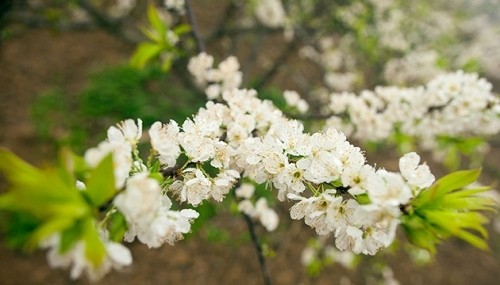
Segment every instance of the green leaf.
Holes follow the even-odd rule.
[[[154,5],[148,5],[147,17],[152,27],[161,35],[165,35],[167,27],[163,21],[161,19],[158,11]]]
[[[76,154],[67,148],[63,148],[59,154],[59,161],[62,166],[71,174],[75,175],[74,179],[84,180],[84,175],[89,169],[89,168],[84,159],[84,158]]]
[[[191,31],[191,27],[189,25],[185,24],[181,24],[173,28],[173,32],[177,35],[179,35],[179,36],[187,33]]]
[[[17,211],[23,211],[30,214],[39,219],[43,220],[48,219],[55,215],[62,215],[75,217],[83,215],[88,212],[88,208],[79,192],[76,188],[74,180],[72,180],[67,171],[54,169],[41,170],[31,166],[7,150],[0,149],[0,168],[6,175],[6,177],[10,184],[10,188],[7,193],[0,195],[0,208]]]
[[[433,255],[436,251],[435,245],[440,241],[433,232],[431,228],[426,224],[424,220],[416,216],[407,216],[402,219],[402,223],[403,229],[409,241],[414,245],[421,248],[428,250]]]
[[[91,171],[90,176],[87,182],[86,189],[85,193],[87,194],[91,201],[93,206],[97,208],[105,203],[115,195],[116,191],[115,185],[115,181],[113,169],[113,157],[111,152]]]
[[[366,205],[371,203],[371,201],[367,193],[363,193],[365,194],[356,195],[356,199],[359,204],[362,205]]]
[[[94,268],[98,268],[104,260],[106,256],[106,251],[105,247],[103,243],[99,237],[99,234],[97,230],[96,224],[93,218],[87,218],[83,223],[83,239],[85,246],[85,257],[90,261]]]
[[[80,222],[76,222],[70,227],[61,232],[61,236],[59,252],[60,254],[64,254],[67,250],[71,249],[76,242],[81,238],[82,230],[82,226]]]
[[[31,250],[35,249],[39,246],[40,242],[54,234],[65,230],[71,226],[74,222],[73,218],[61,217],[57,217],[50,220],[38,227],[36,229],[31,235],[30,238],[26,244],[26,249]]]
[[[13,154],[3,149],[0,152],[0,169],[7,174],[6,176],[10,184],[9,190],[5,193],[0,195],[0,208],[11,213],[13,217],[20,216],[29,217],[32,222],[20,230],[21,241],[25,243],[26,249],[33,249],[39,246],[41,241],[56,233],[65,231],[74,227],[78,220],[91,214],[91,210],[80,193],[76,188],[75,181],[65,167],[54,169],[38,169],[26,163]],[[66,235],[66,242],[70,243],[71,239],[68,231]]]
[[[485,240],[481,239],[481,238],[466,231],[461,231],[457,236],[463,240],[476,247],[477,248],[484,250],[488,250],[489,249],[488,245]]]
[[[427,190],[421,192],[410,204],[412,211],[406,212],[402,220],[403,226],[407,235],[409,240],[414,244],[418,246],[432,251],[437,243],[450,236],[455,236],[481,249],[486,249],[489,247],[484,239],[488,237],[488,233],[484,226],[489,220],[482,214],[478,211],[485,210],[495,210],[496,204],[494,200],[486,196],[478,196],[483,192],[488,191],[491,187],[464,188],[472,183],[479,177],[480,169],[467,171],[458,171],[450,174],[438,180]]]
[[[19,184],[17,183],[28,184],[34,184],[38,182],[43,176],[38,169],[25,162],[8,150],[4,148],[0,147],[0,170],[5,174],[7,179],[13,184]]]
[[[40,227],[40,221],[31,215],[25,213],[13,212],[2,211],[0,214],[0,222],[1,230],[4,234],[5,241],[8,246],[15,249],[22,249],[22,246],[28,241],[31,234],[39,225]]]
[[[110,237],[110,240],[117,242],[119,242],[123,241],[123,238],[128,228],[127,222],[126,222],[125,218],[121,212],[117,211],[110,215],[112,216],[109,218],[108,225],[108,229]]]
[[[145,42],[140,44],[132,56],[130,60],[130,64],[134,67],[141,69],[144,68],[149,61],[158,56],[163,49],[163,46],[158,44]]]
[[[448,193],[462,188],[467,186],[476,181],[479,176],[481,169],[475,169],[473,170],[457,171],[447,175],[443,177],[434,183],[429,189],[422,191],[419,195],[416,200],[416,205],[419,206]]]
[[[164,72],[168,72],[170,70],[173,63],[173,55],[171,54],[164,54],[167,56],[163,57],[162,56],[162,61],[161,68]]]
[[[439,193],[442,194],[450,192],[467,186],[476,181],[480,174],[481,170],[479,169],[472,170],[457,171],[445,176],[440,179],[435,183],[439,188]]]
[[[475,194],[479,194],[485,191],[490,190],[490,187],[484,187],[476,189],[468,189],[460,191],[453,192],[445,195],[439,205],[444,208],[459,209],[470,211],[477,211],[482,210],[495,211],[497,205],[495,201],[489,197],[485,196],[478,196]]]

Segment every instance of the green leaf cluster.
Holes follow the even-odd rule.
[[[44,169],[37,168],[29,164],[5,149],[0,149],[0,171],[3,172],[10,186],[8,190],[0,195],[0,212],[2,216],[1,221],[6,232],[6,238],[11,241],[10,245],[22,247],[26,250],[32,250],[36,248],[46,239],[55,234],[59,234],[60,238],[59,250],[61,254],[69,250],[78,242],[83,242],[85,249],[85,255],[94,267],[98,267],[106,256],[105,247],[99,235],[96,219],[99,214],[98,209],[102,207],[116,194],[112,156],[108,155],[92,170],[84,170],[83,160],[75,159],[74,155],[65,154],[59,167]],[[81,190],[76,187],[76,173],[85,177],[86,189]]]
[[[441,241],[452,236],[459,238],[478,248],[486,250],[488,246],[485,240],[489,235],[483,225],[489,221],[480,211],[487,210],[494,210],[495,202],[489,197],[477,195],[491,189],[483,186],[470,188],[466,187],[476,181],[480,173],[480,169],[461,171],[454,172],[438,180],[429,188],[420,192],[414,200],[408,205],[404,206],[404,215],[402,219],[402,226],[410,242],[419,247],[426,249],[431,253],[435,253],[437,244]]]
[[[174,60],[181,55],[182,51],[175,46],[177,42],[172,38],[176,38],[190,31],[190,26],[183,24],[177,26],[170,31],[168,25],[164,20],[162,20],[158,11],[153,5],[149,5],[147,13],[147,17],[150,25],[142,29],[143,32],[149,40],[148,42],[143,42],[139,44],[130,61],[131,66],[143,69],[149,62],[158,58],[161,58],[161,66],[162,70],[167,71],[170,69]]]

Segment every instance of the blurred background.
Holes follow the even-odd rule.
[[[89,0],[3,0],[0,4],[0,145],[10,149],[27,161],[40,166],[53,162],[60,148],[68,146],[80,153],[102,140],[108,127],[125,118],[142,118],[147,127],[157,120],[166,121],[173,119],[179,122],[197,111],[207,101],[203,89],[195,84],[186,69],[188,59],[198,53],[199,44],[193,35],[193,29],[201,37],[207,50],[218,62],[231,55],[238,57],[244,76],[242,86],[256,88],[260,97],[273,100],[278,107],[287,109],[281,91],[297,90],[311,106],[309,117],[305,116],[307,127],[317,128],[315,117],[321,117],[326,97],[332,92],[351,91],[355,92],[381,85],[418,86],[445,72],[459,69],[478,73],[493,84],[493,91],[500,90],[500,6],[499,0],[464,1],[420,1],[411,5],[406,1],[360,1],[298,0],[278,1],[282,6],[262,11],[260,1],[226,0],[196,0],[191,2],[198,23],[189,33],[179,34],[161,54],[139,62],[131,60],[139,43],[147,41],[141,30],[148,25],[147,12],[148,2],[156,5],[163,21],[173,28],[188,22],[189,12],[174,3],[183,1]],[[304,249],[313,243],[314,232],[301,221],[287,219],[289,205],[279,205],[280,225],[277,231],[269,234],[259,227],[258,234],[263,241],[273,284],[398,284],[464,284],[497,284],[500,279],[500,223],[494,213],[489,213],[492,223],[488,226],[490,251],[482,251],[454,238],[442,244],[433,260],[406,246],[404,238],[384,254],[356,259],[355,266],[347,266],[338,259],[304,266]],[[243,219],[223,207],[209,210],[217,214],[203,223],[196,233],[176,245],[150,250],[138,243],[130,244],[134,259],[133,265],[119,272],[114,271],[96,284],[263,284],[258,261]],[[87,279],[72,281],[66,271],[50,269],[41,250],[30,255],[12,249],[2,236],[0,247],[0,284],[88,284]],[[500,178],[500,138],[499,134],[485,138],[487,149],[481,151],[482,183],[496,187]],[[399,155],[393,143],[367,144],[353,141],[368,148],[367,154],[369,163],[392,170],[397,170]],[[431,153],[424,153],[425,159],[438,178],[448,170],[442,161],[436,160]],[[478,154],[457,154],[463,158],[455,164],[464,169]],[[6,183],[0,179],[0,189],[5,189]]]

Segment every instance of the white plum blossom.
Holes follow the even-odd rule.
[[[253,184],[247,183],[242,183],[235,191],[236,196],[242,198],[246,199],[250,199],[253,195],[255,190],[255,186]]]
[[[117,188],[122,188],[130,173],[133,164],[132,151],[140,136],[139,137],[141,122],[138,127],[134,125],[132,120],[126,121],[132,124],[127,124],[123,123],[121,126],[121,131],[115,127],[111,127],[108,131],[108,140],[101,142],[97,147],[89,149],[85,152],[84,158],[87,164],[92,167],[96,167],[107,155],[112,154],[113,158],[113,166],[115,178],[115,184]]]
[[[286,90],[285,90],[283,94],[283,98],[284,97],[287,104],[288,105],[295,108],[300,112],[298,113],[305,113],[308,111],[309,107],[308,103],[303,99],[300,96],[296,91]]]
[[[211,191],[211,195],[214,200],[218,202],[221,202],[233,187],[236,183],[238,178],[240,178],[240,174],[238,171],[231,169],[221,171],[215,178],[214,177]]]
[[[47,254],[47,260],[50,267],[55,268],[71,268],[70,273],[70,278],[74,280],[79,278],[83,274],[87,275],[90,280],[94,281],[99,279],[106,274],[112,269],[119,269],[132,264],[132,256],[128,248],[119,243],[113,242],[104,237],[101,241],[103,243],[106,253],[102,260],[95,264],[95,261],[89,260],[85,252],[86,244],[81,240],[76,242],[74,246],[62,254],[60,250],[61,238],[60,234],[55,234],[42,241],[41,247],[48,249]]]
[[[184,15],[185,13],[185,0],[164,0],[164,4],[168,9],[172,9],[178,12],[179,14]]]
[[[184,150],[187,156],[195,162],[203,162],[208,160],[212,158],[215,154],[215,146],[216,140],[209,137],[205,136],[208,125],[201,122],[197,122],[197,124],[190,120],[186,120],[182,126],[183,130],[178,137],[180,144]]]
[[[153,219],[156,213],[155,213],[162,205],[161,192],[162,192],[161,188],[156,180],[147,177],[147,173],[142,173],[132,176],[127,182],[126,189],[113,200],[115,204],[120,211],[129,221],[141,223],[143,221],[148,221]]]
[[[136,5],[136,0],[117,0],[116,3],[109,8],[109,14],[114,18],[118,18],[123,17],[130,13]]]
[[[356,227],[350,225],[344,230],[337,230],[335,233],[335,244],[338,249],[342,251],[348,251],[352,252],[356,254],[360,254],[363,250],[363,231]]]
[[[125,236],[125,240],[132,242],[136,236],[143,243],[152,248],[159,247],[166,242],[172,244],[176,241],[182,238],[182,234],[189,232],[190,228],[189,224],[191,220],[198,217],[198,213],[193,210],[181,210],[180,212],[170,210],[172,204],[169,198],[162,194],[162,189],[156,180],[148,177],[146,173],[139,173],[128,179],[126,189],[115,198],[114,203],[118,210],[124,215],[128,225],[128,230]]]
[[[178,142],[179,128],[175,121],[171,121],[165,125],[160,122],[155,122],[149,130],[150,141],[153,149],[158,153],[159,159],[161,163],[168,167],[173,167],[176,163],[176,161],[180,154],[181,150]]]
[[[255,209],[253,215],[256,219],[257,218],[266,229],[268,231],[274,231],[277,227],[279,223],[279,218],[277,214],[273,209],[269,207],[266,199],[262,197],[257,200],[257,201],[255,205]]]
[[[189,72],[195,77],[196,81],[200,84],[204,84],[208,81],[207,77],[207,73],[212,67],[214,62],[214,58],[210,55],[204,52],[202,52],[189,60],[188,67]]]
[[[368,193],[372,201],[377,204],[386,204],[392,206],[397,206],[406,204],[413,196],[410,188],[405,182],[403,178],[400,174],[396,173],[389,172],[380,168],[376,173],[382,177],[385,183],[382,188],[376,189],[371,189]]]
[[[135,146],[141,138],[142,134],[142,120],[138,119],[136,124],[132,119],[128,119],[121,122],[118,127],[112,126],[108,129],[107,134],[108,141],[112,143],[117,142],[119,143],[124,142],[128,142],[131,146]]]
[[[405,154],[399,161],[399,166],[401,174],[406,180],[409,185],[420,188],[426,188],[432,185],[435,179],[434,175],[430,171],[429,167],[425,164],[419,165],[420,160],[420,156],[414,152]]]
[[[230,146],[226,143],[222,141],[217,141],[215,144],[215,153],[213,158],[210,163],[213,167],[218,168],[229,168],[230,166],[231,159],[236,153],[236,151]]]
[[[264,25],[272,28],[276,28],[281,27],[285,24],[286,16],[284,8],[281,0],[258,0],[256,4],[255,13],[256,18]]]
[[[241,85],[243,75],[241,71],[239,71],[240,65],[236,57],[230,56],[223,61],[219,63],[217,71],[217,76],[214,81],[220,81],[222,90],[231,90],[237,88]]]
[[[240,65],[236,57],[230,56],[218,64],[217,68],[213,67],[214,61],[213,57],[203,52],[191,58],[188,65],[189,72],[195,77],[196,81],[200,86],[205,87],[205,92],[209,100],[217,99],[225,91],[229,91],[240,87],[244,76],[240,70]]]
[[[179,196],[181,202],[186,202],[194,206],[198,205],[204,200],[210,198],[210,192],[212,188],[212,183],[209,178],[204,175],[201,170],[192,168],[188,168],[183,171],[185,178],[184,182],[176,184],[175,183],[171,186],[171,190],[178,192]]]
[[[304,184],[305,181],[304,176],[304,170],[297,167],[295,163],[290,163],[286,165],[284,170],[279,174],[275,180],[275,186],[280,190],[278,194],[278,199],[283,201],[288,193],[302,193],[306,188]]]
[[[279,218],[277,214],[273,209],[269,207],[266,199],[262,197],[257,200],[254,206],[251,200],[247,199],[240,201],[238,205],[238,209],[243,213],[250,217],[259,221],[269,232],[274,231],[277,227],[279,223]]]

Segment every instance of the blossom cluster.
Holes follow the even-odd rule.
[[[286,14],[281,0],[256,0],[255,15],[259,22],[268,27],[273,28],[284,27],[286,19]]]
[[[309,106],[307,102],[303,99],[302,99],[298,93],[299,92],[289,90],[285,90],[283,94],[283,96],[288,106],[289,106],[295,109],[300,113],[305,113],[309,110]]]
[[[434,177],[426,165],[419,165],[421,159],[415,152],[404,155],[400,161],[400,173],[391,172],[368,165],[361,149],[350,144],[342,133],[333,128],[313,134],[305,133],[303,125],[298,121],[288,119],[269,101],[259,99],[255,90],[234,89],[222,91],[220,104],[210,101],[191,118],[186,119],[180,126],[174,121],[154,123],[148,131],[151,145],[151,153],[146,164],[141,159],[137,146],[143,133],[141,120],[126,120],[108,129],[107,139],[85,153],[85,160],[89,166],[94,167],[111,152],[113,159],[113,172],[116,189],[121,189],[112,202],[112,211],[120,211],[126,222],[125,242],[136,239],[150,247],[158,247],[165,243],[172,244],[190,231],[190,222],[199,216],[194,209],[172,210],[171,196],[180,202],[195,207],[210,199],[221,202],[243,177],[277,190],[277,199],[295,201],[289,213],[292,219],[302,219],[320,235],[334,235],[338,249],[356,253],[373,254],[393,241],[401,212],[400,207],[433,183]],[[278,216],[263,197],[252,203],[253,185],[243,184],[234,192],[241,199],[238,208],[244,213],[262,223],[268,231],[275,230],[278,224]],[[190,70],[198,80],[204,76],[199,70],[210,73],[211,59],[208,55],[200,55],[198,63],[191,61]],[[113,262],[104,262],[93,271],[105,271],[112,267]],[[73,260],[75,271],[80,270],[82,262],[75,253]],[[112,248],[128,256],[127,249],[110,244]],[[65,255],[51,264],[67,264]],[[240,72],[233,69],[233,73],[223,73],[231,78]],[[108,254],[110,261],[115,254],[112,250]],[[155,173],[160,173],[162,178],[154,178]],[[207,66],[200,69],[192,66]]]
[[[356,253],[374,254],[380,249],[386,247],[393,241],[401,206],[405,204],[421,190],[431,185],[435,178],[426,165],[419,165],[419,156],[414,153],[407,154],[400,161],[401,174],[375,168],[367,164],[361,150],[348,142],[343,134],[333,129],[313,134],[304,133],[302,124],[294,120],[288,120],[270,102],[257,99],[255,90],[233,90],[222,93],[225,104],[209,102],[191,119],[187,119],[182,125],[182,130],[172,121],[165,125],[154,124],[150,131],[153,146],[164,166],[168,168],[184,154],[188,159],[178,170],[173,182],[167,189],[181,201],[196,206],[209,198],[220,202],[234,185],[240,176],[249,178],[258,183],[267,183],[277,190],[279,200],[289,199],[296,202],[290,211],[292,219],[302,219],[320,235],[334,234],[338,248]],[[143,206],[139,205],[133,206],[134,201],[139,203],[140,199],[129,199],[128,213]],[[362,204],[358,202],[358,196],[368,196],[369,203]],[[207,165],[217,170],[215,174],[208,174]],[[166,149],[175,150],[170,153],[163,151]],[[131,213],[124,216],[135,216]]]
[[[331,93],[328,111],[334,114],[327,122],[327,127],[334,127],[342,131],[347,135],[361,141],[381,141],[386,140],[397,131],[401,133],[415,138],[419,145],[426,150],[438,150],[439,137],[450,137],[454,138],[492,135],[500,131],[500,99],[492,91],[492,85],[483,78],[479,78],[477,74],[458,71],[454,73],[440,75],[424,86],[412,88],[386,87],[378,87],[373,91],[363,91],[359,95],[352,93]]]
[[[110,241],[105,234],[101,234],[101,239],[104,243],[106,255],[104,260],[97,266],[87,259],[86,252],[86,247],[82,241],[80,241],[69,250],[63,253],[60,252],[61,243],[62,243],[60,234],[55,234],[43,241],[40,247],[47,250],[47,259],[50,267],[55,268],[71,268],[70,273],[71,280],[79,278],[84,274],[88,276],[90,280],[95,281],[102,277],[112,269],[121,269],[132,264],[132,256],[128,248],[120,243]]]
[[[210,198],[220,202],[230,190],[240,176],[250,178],[257,183],[267,183],[277,190],[278,200],[290,199],[296,202],[290,212],[292,219],[302,219],[320,235],[335,234],[338,249],[352,251],[356,253],[374,254],[381,248],[386,247],[392,242],[400,213],[399,207],[409,201],[419,190],[430,186],[435,179],[426,165],[419,165],[419,156],[414,153],[408,154],[401,159],[401,175],[367,165],[362,151],[348,142],[343,134],[333,129],[313,134],[304,133],[302,123],[287,119],[270,102],[258,99],[256,91],[235,89],[221,94],[226,104],[209,102],[191,119],[187,119],[182,125],[182,130],[178,129],[173,121],[159,128],[155,124],[150,131],[153,145],[162,161],[173,162],[180,157],[161,157],[184,153],[188,159],[184,167],[178,170],[179,175],[168,189],[182,201],[195,206]],[[362,206],[355,198],[360,195],[367,195],[371,203]],[[203,167],[207,164],[219,171],[216,175],[209,175]],[[161,150],[163,145],[162,141],[154,141],[158,137],[163,138],[166,148],[177,150],[167,154]],[[171,162],[164,167],[173,167]],[[177,152],[180,147],[183,151]]]
[[[158,247],[165,243],[172,244],[190,230],[190,222],[199,216],[195,210],[189,209],[174,211],[169,197],[176,197],[182,203],[197,206],[207,199],[222,201],[241,177],[247,177],[258,183],[266,183],[278,191],[278,199],[296,201],[290,210],[292,219],[302,219],[320,235],[335,235],[337,248],[357,253],[374,254],[380,249],[386,247],[393,241],[400,211],[400,205],[404,205],[422,189],[429,186],[435,179],[426,165],[419,165],[419,156],[414,153],[407,154],[400,161],[401,174],[375,168],[367,164],[361,150],[348,142],[343,134],[333,129],[313,134],[304,133],[301,122],[288,119],[268,101],[258,100],[256,91],[234,89],[222,93],[223,103],[208,102],[195,116],[184,121],[180,128],[174,120],[166,124],[156,122],[149,130],[153,159],[158,161],[163,177],[162,181],[152,178],[151,168],[143,163],[138,152],[137,145],[142,135],[142,121],[126,120],[117,126],[109,128],[107,140],[86,152],[85,159],[89,166],[94,166],[108,154],[113,153],[113,164],[116,187],[122,190],[113,199],[113,211],[119,211],[124,217],[127,224],[126,241],[137,239],[149,247]],[[250,186],[244,184],[236,191],[236,195],[243,199],[238,206],[241,211],[258,220],[270,231],[277,227],[278,217],[263,198],[258,199],[254,206],[250,199],[253,193]],[[71,264],[76,278],[84,267],[90,270],[89,276],[108,270],[113,266],[113,262],[104,262],[97,268],[87,265],[75,247],[71,254],[56,258],[49,252],[52,266]],[[115,254],[130,256],[126,248],[109,243],[108,259],[113,260]],[[360,203],[357,199],[362,196],[367,197],[369,202]]]
[[[219,98],[223,91],[239,88],[242,82],[242,73],[239,71],[240,67],[237,57],[231,56],[218,64],[217,68],[213,68],[214,60],[213,56],[209,55],[203,52],[198,55],[191,58],[188,64],[188,70],[195,78],[196,83],[205,88],[205,92],[209,100]]]
[[[498,34],[499,28],[497,23],[483,11],[490,3],[479,0],[474,8],[460,0],[454,1],[454,5],[440,1],[422,2],[408,7],[404,1],[376,1],[372,0],[341,4],[330,14],[343,28],[341,33],[336,29],[323,28],[313,42],[309,42],[302,50],[302,55],[316,62],[324,72],[324,83],[333,91],[352,91],[371,83],[373,74],[367,76],[367,62],[376,67],[371,71],[378,73],[381,67],[383,71],[383,78],[377,78],[375,83],[384,82],[391,85],[422,84],[439,74],[451,69],[465,69],[485,72],[489,77],[498,78],[499,54],[493,47],[499,44],[499,39],[492,34]],[[460,14],[466,11],[467,17],[456,17],[457,10]]]

